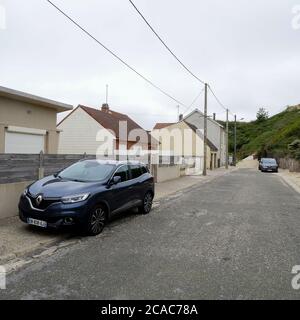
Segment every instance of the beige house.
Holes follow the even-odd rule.
[[[11,89],[0,86],[0,154],[29,154],[37,154],[41,151],[47,153],[56,154],[58,146],[59,132],[56,127],[57,117],[57,113],[65,111],[71,110],[72,106]],[[20,194],[31,181],[20,181],[11,183],[0,183],[0,219],[2,218],[16,215],[18,211],[17,207]],[[2,171],[2,175],[6,173]]]
[[[151,133],[160,143],[159,148],[160,154],[162,158],[170,156],[174,156],[178,160],[182,160],[183,164],[187,164],[189,166],[197,165],[197,172],[203,172],[204,156],[204,140],[203,133],[192,124],[182,120],[176,123],[157,123]],[[217,165],[217,156],[218,148],[207,138],[207,169],[214,169]]]
[[[57,113],[71,110],[72,106],[44,98],[0,86],[0,153],[27,153],[31,154],[41,152],[55,154],[57,152],[59,137],[59,131],[56,127],[57,117]]]
[[[226,161],[226,132],[224,127],[217,122],[214,114],[213,118],[207,118],[207,130],[208,144],[212,147],[210,151],[217,150],[216,152],[210,152],[209,158],[208,162],[209,168],[221,167],[225,165]],[[200,110],[196,109],[189,114],[183,118],[184,121],[192,125],[203,132],[204,128],[204,114]]]

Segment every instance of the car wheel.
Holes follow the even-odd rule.
[[[151,211],[153,200],[153,196],[151,192],[147,192],[144,197],[143,201],[143,205],[140,207],[139,208],[139,212],[142,214],[147,214]]]
[[[88,235],[95,236],[101,233],[103,230],[105,226],[107,219],[107,212],[106,208],[102,205],[96,205],[92,210],[90,214],[89,215],[86,228],[86,232]]]

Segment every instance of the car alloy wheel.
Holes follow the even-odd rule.
[[[143,213],[146,214],[150,212],[152,207],[153,197],[151,193],[150,192],[146,193],[146,194],[144,198],[143,205]]]
[[[97,206],[93,211],[90,217],[89,224],[89,233],[92,235],[97,235],[101,233],[105,225],[106,219],[106,212],[102,206]]]

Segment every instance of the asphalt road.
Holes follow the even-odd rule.
[[[240,169],[206,184],[195,186],[187,191],[175,195],[166,199],[148,216],[142,216],[132,213],[111,223],[101,236],[90,238],[69,248],[61,250],[50,257],[44,258],[9,276],[6,290],[0,290],[0,298],[7,299],[175,299],[300,299],[300,291],[294,290],[291,285],[293,266],[300,265],[300,196],[275,174],[264,174],[252,169]]]

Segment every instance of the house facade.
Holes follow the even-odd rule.
[[[81,105],[75,109],[57,125],[57,129],[61,131],[58,150],[58,153],[65,154],[82,154],[101,155],[103,151],[107,156],[113,156],[124,151],[132,150],[134,152],[143,154],[143,152],[157,147],[153,140],[151,143],[151,135],[128,116],[111,110],[107,104],[103,104],[101,108],[97,109]]]
[[[210,157],[209,162],[209,167],[218,167],[225,166],[226,162],[226,132],[225,128],[221,125],[214,119],[208,118],[207,121],[207,129],[208,145],[211,144],[215,147],[211,148],[215,150]],[[201,131],[204,132],[204,114],[200,111],[197,108],[183,119],[188,123],[191,124]]]
[[[176,123],[157,123],[151,133],[160,143],[159,146],[159,153],[163,159],[169,156],[173,157],[181,163],[181,167],[187,167],[189,173],[192,166],[198,174],[203,172],[204,160],[204,137],[202,131],[192,124],[184,120],[181,120]],[[213,169],[216,167],[216,163],[218,148],[207,138],[207,169]]]
[[[4,87],[0,87],[0,153],[16,153],[33,154],[42,151],[46,153],[57,154],[60,131],[56,129],[57,113],[72,110],[72,106],[55,101],[33,95]]]
[[[190,158],[197,157],[203,157],[203,146],[204,146],[202,137],[198,135],[196,131],[184,121],[180,121],[176,123],[162,123],[156,124],[151,133],[154,138],[160,142],[159,149],[161,156],[169,156]]]

